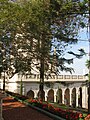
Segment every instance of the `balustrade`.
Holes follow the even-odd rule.
[[[44,76],[44,80],[47,81],[86,81],[86,77],[83,75],[56,75],[58,76],[54,75],[52,75],[48,77],[48,80],[46,76]],[[30,75],[28,74],[24,76],[21,78],[25,81],[32,81],[33,78],[33,81],[39,81],[40,77],[40,75],[35,74],[37,75]],[[18,79],[17,82],[21,77],[21,75],[18,75]]]

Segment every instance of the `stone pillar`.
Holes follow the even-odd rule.
[[[86,109],[88,109],[88,88],[86,86]]]
[[[47,92],[45,92],[45,101],[47,101],[47,96],[48,98]]]
[[[72,89],[70,89],[70,107],[72,104]]]
[[[54,102],[56,102],[57,96],[58,95],[54,94]]]
[[[57,90],[55,88],[54,93],[54,102],[57,102]]]
[[[35,90],[34,94],[34,98],[37,98],[37,92]]]
[[[82,91],[82,107],[85,108],[86,108],[86,100],[87,98],[86,93],[87,95],[86,90],[86,86],[83,86]]]
[[[78,107],[78,96],[79,92],[78,94],[79,90],[77,88],[76,90],[76,107]]]
[[[64,99],[64,92],[66,91],[62,90],[62,103],[65,104]]]

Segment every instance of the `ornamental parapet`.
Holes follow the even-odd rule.
[[[85,81],[87,80],[86,76],[82,75],[51,75],[49,76],[44,76],[44,80],[45,82],[50,81],[54,82],[55,81],[82,81],[80,82]],[[35,75],[37,74],[33,75],[22,75],[24,76],[18,75],[18,80],[16,81],[19,81],[22,77],[23,82],[24,81],[30,82],[28,81],[39,82],[40,80],[40,75]]]

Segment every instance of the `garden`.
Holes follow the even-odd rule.
[[[37,110],[39,110],[39,111],[44,113],[50,116],[52,116],[56,118],[58,119],[56,120],[61,120],[62,117],[62,120],[90,120],[90,114],[83,113],[74,111],[75,110],[63,109],[59,107],[55,107],[53,104],[46,102],[45,102],[40,101],[42,100],[29,98],[26,96],[15,93],[13,93],[8,91],[6,92],[7,94],[8,95],[14,98],[14,99],[19,101]]]

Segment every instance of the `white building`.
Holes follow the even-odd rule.
[[[88,87],[84,84],[86,80],[87,80],[85,76],[81,75],[58,75],[60,76],[50,75],[52,76],[48,79],[45,78],[44,87],[44,93],[45,101],[47,101],[56,102],[73,106],[87,108],[88,104]],[[34,75],[30,75],[22,76],[23,90],[23,94],[33,98],[38,98],[39,88],[40,76],[36,74]],[[20,87],[21,79],[21,75],[17,74],[15,74],[12,78],[6,81],[6,90],[12,91],[13,92],[20,93]],[[1,89],[3,84],[2,81],[1,79],[1,81]]]

